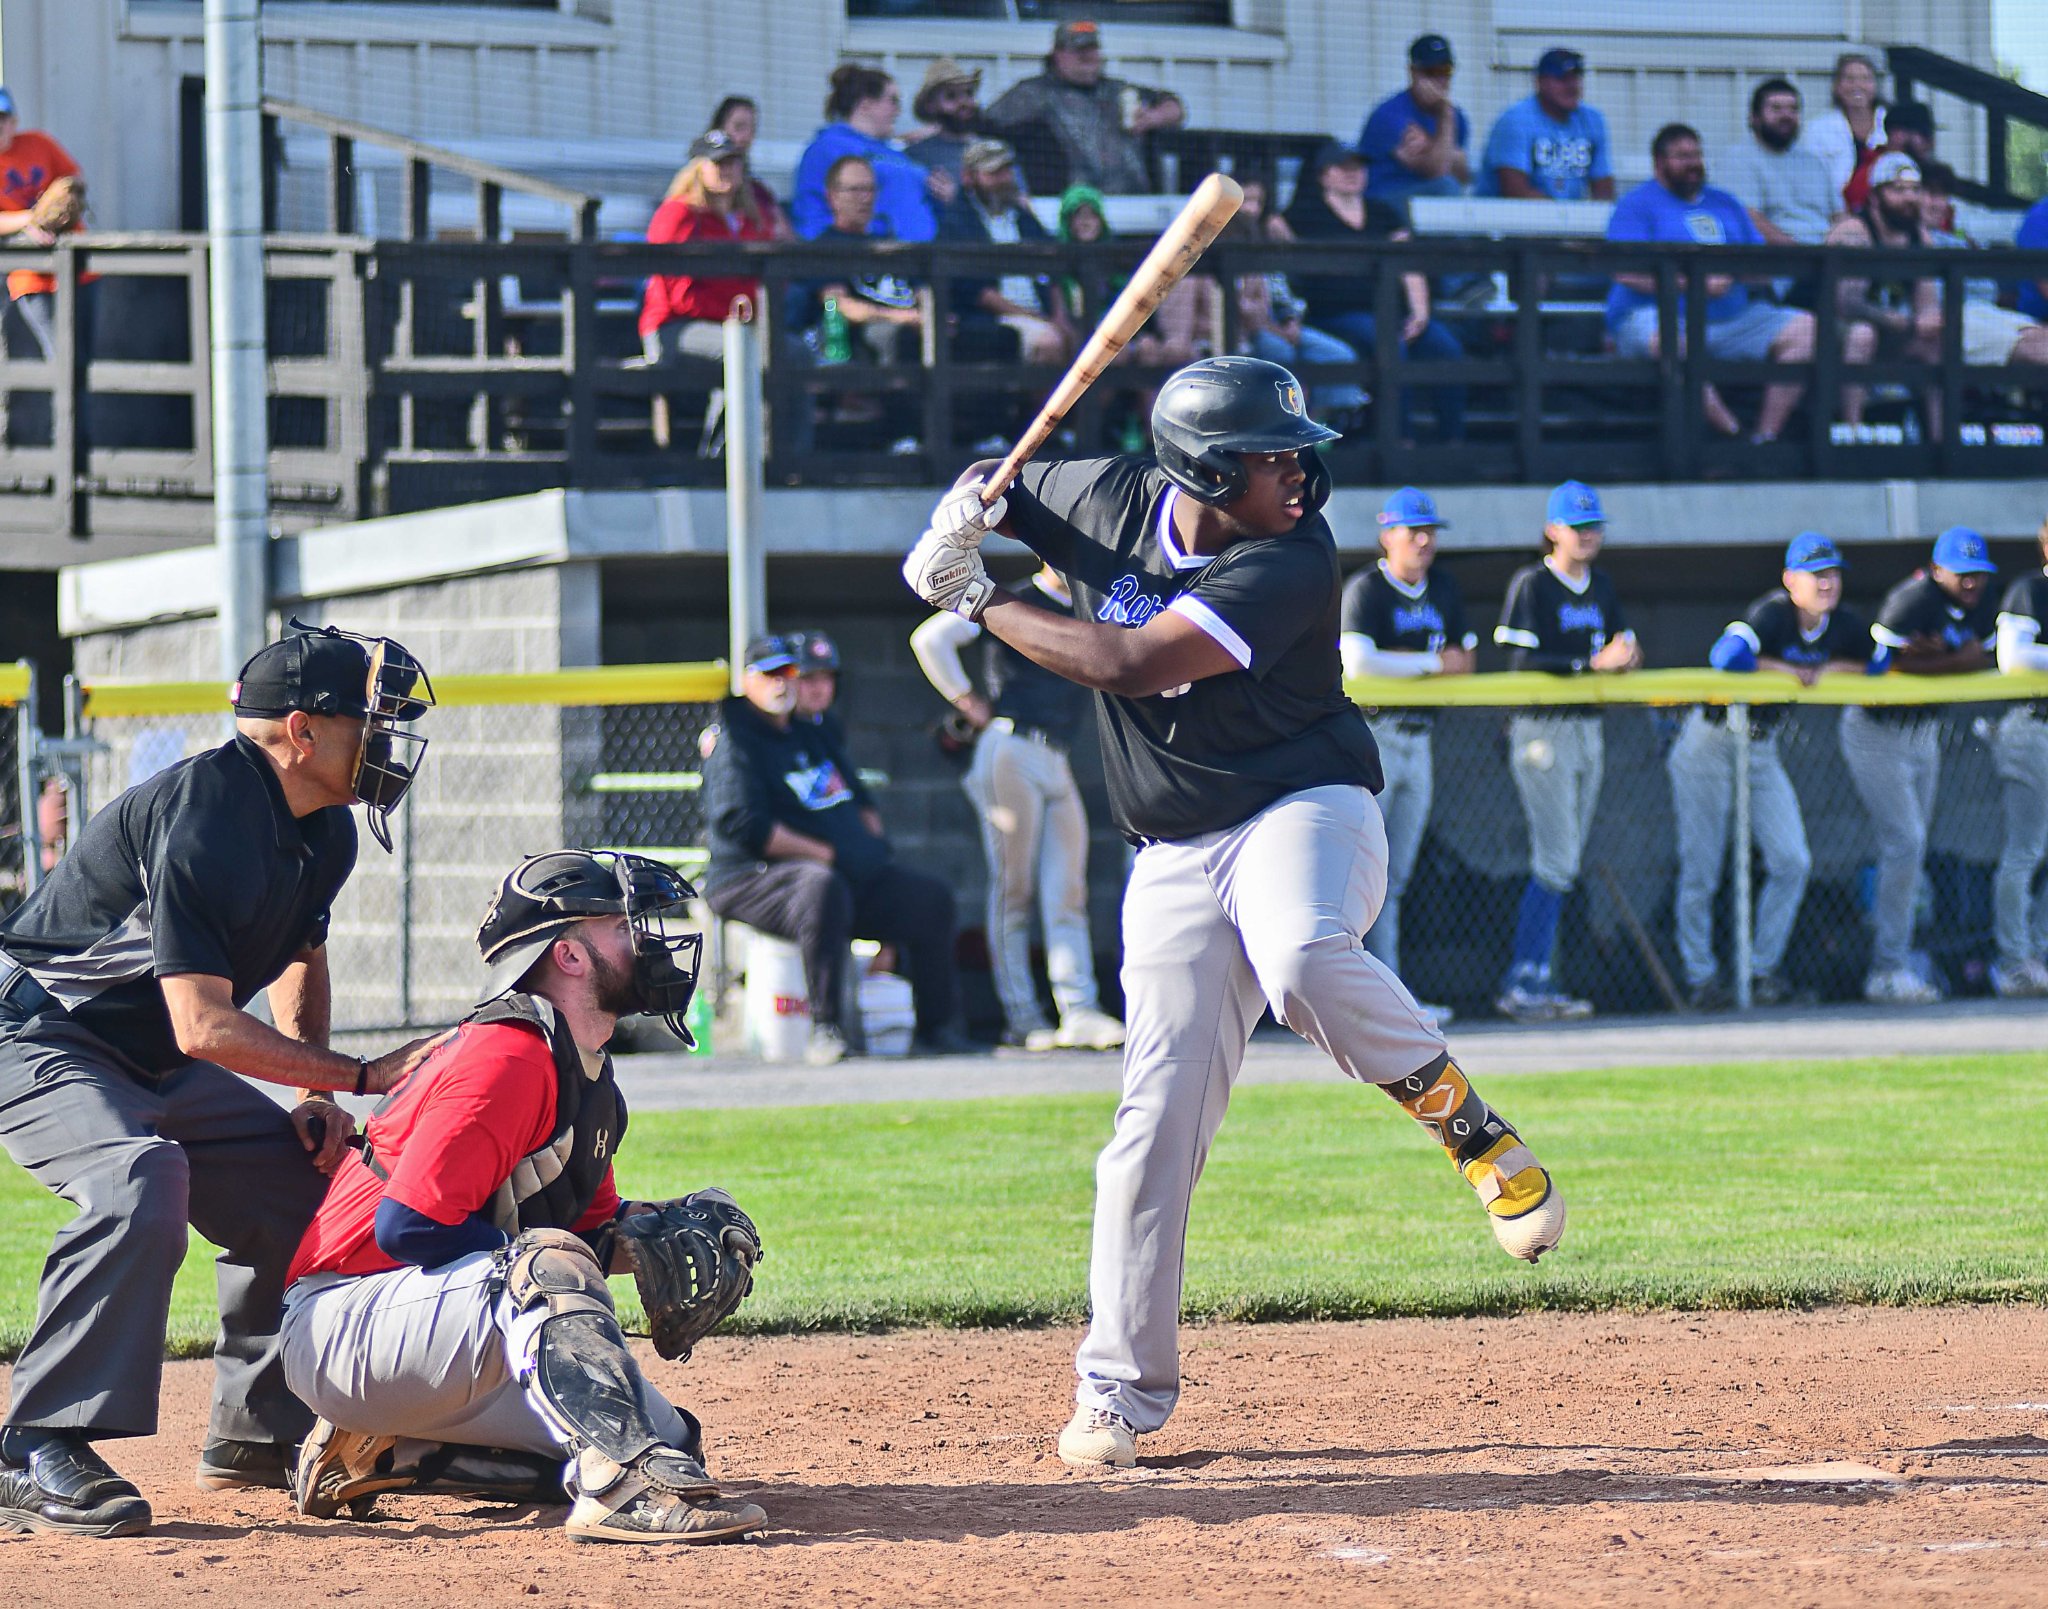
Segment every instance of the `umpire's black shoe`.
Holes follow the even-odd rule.
[[[0,1530],[102,1537],[133,1535],[149,1529],[152,1511],[133,1484],[118,1475],[97,1455],[83,1434],[78,1431],[12,1428],[0,1433]]]
[[[291,1467],[296,1449],[279,1443],[219,1439],[207,1443],[202,1449],[195,1472],[195,1481],[201,1491],[214,1492],[253,1489],[291,1490]]]

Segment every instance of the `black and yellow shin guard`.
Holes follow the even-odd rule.
[[[1496,1239],[1511,1255],[1533,1262],[1561,1240],[1565,1218],[1564,1203],[1552,1180],[1514,1129],[1479,1096],[1454,1060],[1447,1053],[1417,1073],[1384,1088],[1443,1148],[1485,1205]]]

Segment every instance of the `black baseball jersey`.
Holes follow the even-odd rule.
[[[1525,567],[1512,576],[1494,641],[1510,649],[1510,669],[1570,674],[1584,673],[1590,659],[1609,641],[1630,629],[1611,580],[1603,570],[1592,569],[1578,587],[1566,581],[1546,562]]]
[[[2019,627],[2021,639],[2031,644],[2039,644],[2048,639],[2048,570],[2038,570],[2011,582],[1998,608],[2000,620],[2011,617]],[[2048,715],[2048,700],[2034,700],[2029,707],[2037,714]]]
[[[228,978],[238,1008],[279,977],[299,952],[325,944],[331,904],[353,868],[358,840],[348,809],[331,806],[294,819],[272,766],[258,746],[239,736],[226,745],[178,763],[126,791],[88,821],[76,843],[29,900],[0,926],[0,946],[81,1024],[131,1059],[142,1072],[159,1076],[185,1064],[157,978],[173,974]]]
[[[1232,654],[1242,669],[1147,698],[1097,693],[1103,757],[1113,817],[1128,838],[1176,840],[1235,826],[1286,795],[1321,785],[1382,786],[1377,748],[1363,718],[1342,692],[1338,643],[1340,574],[1333,537],[1319,513],[1279,537],[1239,541],[1214,557],[1184,554],[1172,532],[1171,513],[1179,493],[1150,459],[1118,457],[1028,465],[1009,492],[1008,528],[1065,577],[1079,617],[1136,629],[1168,608],[1189,618]]]
[[[1726,631],[1742,638],[1759,658],[1771,658],[1796,666],[1823,666],[1832,661],[1853,661],[1867,665],[1874,655],[1875,645],[1867,625],[1854,610],[1840,606],[1826,616],[1812,634],[1801,629],[1798,607],[1781,587],[1755,601],[1741,620],[1730,623]],[[1762,733],[1781,723],[1786,712],[1783,706],[1759,705],[1751,711],[1751,733]],[[1709,718],[1725,719],[1725,709],[1708,707]]]
[[[1383,561],[1354,573],[1344,587],[1340,616],[1342,633],[1362,635],[1382,650],[1439,652],[1447,646],[1476,648],[1477,638],[1468,625],[1462,597],[1454,578],[1440,567],[1432,567],[1419,586],[1412,587],[1392,577]]]
[[[984,678],[992,712],[1020,726],[1034,728],[1070,740],[1087,710],[1086,690],[1033,661],[991,633],[984,633]],[[1063,603],[1034,582],[1018,591],[1021,602],[1070,618],[1074,612],[1071,603]]]
[[[1885,597],[1870,634],[1876,643],[1889,649],[1901,648],[1916,637],[1937,637],[1947,650],[1958,650],[1976,639],[1988,654],[1994,650],[1998,607],[1988,586],[1974,608],[1966,608],[1942,589],[1929,572],[1922,570],[1895,586]],[[1872,708],[1872,717],[1892,721],[1922,720],[1937,712],[1935,706],[1890,706]]]

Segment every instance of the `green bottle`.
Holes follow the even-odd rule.
[[[824,299],[820,361],[825,364],[843,364],[851,360],[851,347],[848,324],[835,296]]]

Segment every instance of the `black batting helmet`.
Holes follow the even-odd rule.
[[[1155,450],[1161,468],[1175,485],[1205,504],[1220,506],[1243,494],[1248,481],[1241,454],[1298,451],[1309,480],[1303,502],[1313,512],[1327,500],[1331,480],[1314,447],[1339,438],[1339,433],[1313,421],[1306,414],[1304,389],[1289,369],[1248,355],[1204,358],[1173,373],[1158,394],[1151,417]]]

